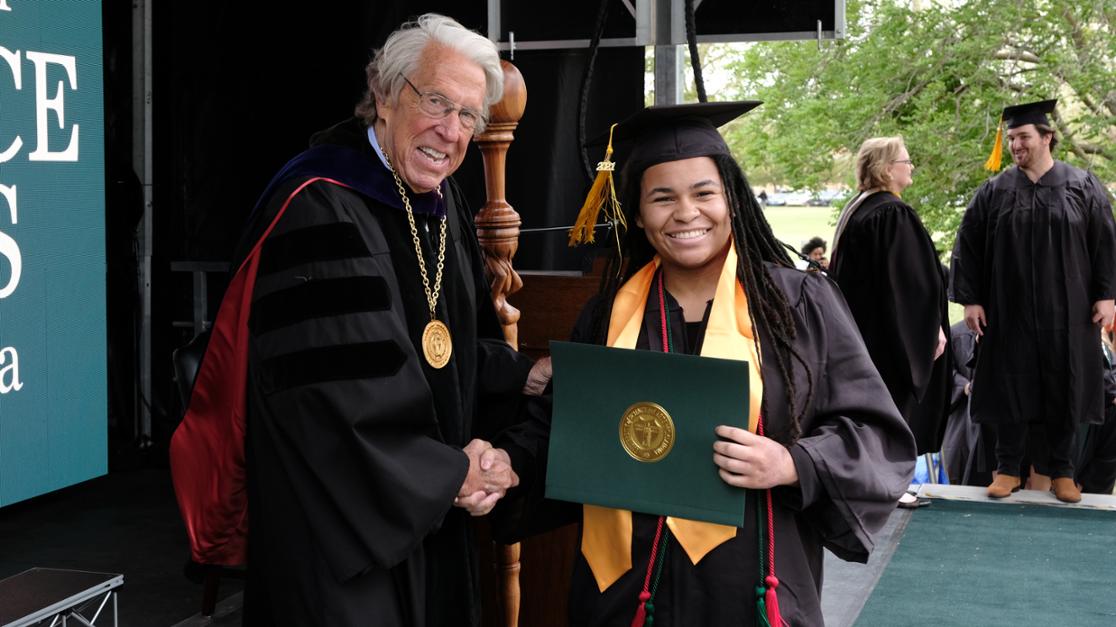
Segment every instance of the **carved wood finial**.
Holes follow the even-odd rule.
[[[477,232],[485,257],[487,275],[490,281],[492,296],[506,339],[513,347],[517,347],[517,323],[521,313],[507,301],[507,297],[522,288],[522,280],[514,269],[512,261],[518,247],[520,216],[505,199],[506,165],[507,152],[514,138],[513,132],[523,114],[526,103],[526,89],[522,76],[516,67],[507,61],[501,61],[504,77],[504,97],[490,109],[490,120],[484,133],[477,136],[476,141],[483,155],[487,201],[475,217]]]

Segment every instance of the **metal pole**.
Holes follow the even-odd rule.
[[[654,75],[655,105],[670,105],[679,103],[681,99],[683,79],[682,79],[681,46],[673,45],[671,36],[672,22],[672,10],[670,0],[656,0],[654,7]]]
[[[151,391],[151,293],[153,194],[152,115],[152,4],[146,0],[134,0],[133,25],[133,165],[141,180],[144,202],[140,248],[141,252],[139,282],[141,305],[141,323],[139,347],[139,387],[136,408],[139,420],[135,434],[141,447],[150,445],[152,431],[150,407]]]
[[[487,0],[488,38],[495,43],[499,43],[501,38],[501,5],[499,0]]]

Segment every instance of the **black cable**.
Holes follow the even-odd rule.
[[[686,31],[691,63],[694,74],[695,85],[699,102],[704,103],[708,101],[704,83],[696,37],[695,11],[693,4],[693,0],[685,0],[685,17]]]
[[[571,229],[574,228],[572,224],[567,226],[538,227],[528,228],[520,228],[519,235],[539,233],[560,232],[567,232]],[[611,222],[603,222],[595,224],[594,229],[606,228],[610,228],[615,225]]]
[[[593,35],[590,42],[589,55],[582,81],[578,113],[578,139],[581,158],[587,176],[591,182],[595,176],[595,168],[589,160],[586,141],[586,115],[591,81],[594,65],[607,18],[610,4],[614,0],[601,0]]]

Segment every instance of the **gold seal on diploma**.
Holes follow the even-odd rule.
[[[672,449],[676,436],[674,424],[670,416],[662,406],[651,402],[640,402],[632,405],[622,415],[619,426],[619,438],[624,449],[632,458],[642,462],[657,462],[666,457]]]
[[[425,326],[422,338],[422,343],[424,355],[427,361],[433,368],[440,369],[448,363],[452,352],[452,343],[448,327],[440,321],[434,319]]]

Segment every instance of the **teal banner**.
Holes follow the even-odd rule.
[[[97,0],[0,0],[0,507],[104,474],[107,470],[104,172],[101,7]]]

